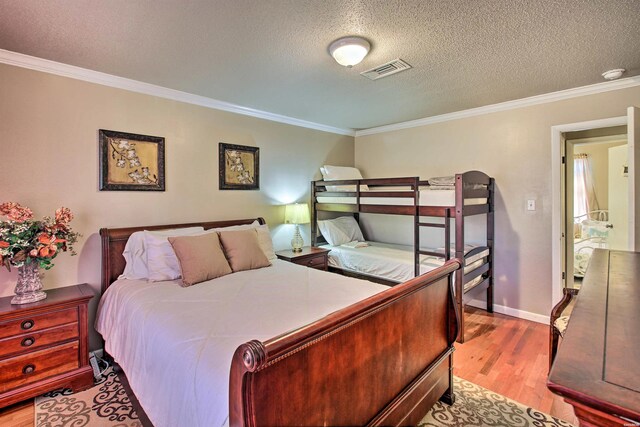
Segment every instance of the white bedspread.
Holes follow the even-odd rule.
[[[221,426],[228,422],[229,371],[233,354],[238,346],[254,338],[263,341],[321,318],[326,315],[388,288],[384,286],[304,267],[276,259],[271,267],[236,273],[183,289],[174,281],[149,283],[145,281],[119,280],[110,286],[101,299],[95,328],[106,340],[105,348],[124,369],[133,390],[154,426]]]
[[[418,203],[419,206],[455,206],[455,189],[443,189],[441,186],[436,188],[427,186],[420,187]],[[382,187],[378,187],[374,190],[366,191],[361,192],[360,204],[373,205],[414,205],[413,198],[368,197],[367,193],[371,194],[377,191],[383,191],[387,192],[394,191],[409,191],[409,188],[397,187],[392,187],[388,188]],[[357,197],[331,196],[324,196],[318,192],[317,201],[322,203],[357,204]],[[488,203],[486,198],[465,199],[465,205],[474,205]]]
[[[398,282],[404,282],[414,277],[414,251],[412,246],[374,242],[368,242],[370,246],[355,248],[344,245],[338,246],[324,245],[321,247],[330,249],[328,260],[331,266]],[[421,275],[444,264],[444,258],[422,255],[420,265]],[[488,249],[466,260],[464,270],[465,274],[482,264],[482,258],[490,254]],[[467,245],[464,252],[468,252],[473,246]]]

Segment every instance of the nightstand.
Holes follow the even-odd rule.
[[[78,392],[93,386],[93,373],[89,361],[88,338],[88,302],[94,295],[92,289],[86,284],[73,286],[48,290],[46,299],[31,304],[17,305],[10,305],[11,296],[0,298],[0,408],[63,387],[68,387]]]
[[[329,249],[314,247],[304,247],[301,252],[294,252],[291,250],[278,251],[276,254],[278,258],[284,260],[297,264],[326,271],[328,267],[328,257]]]

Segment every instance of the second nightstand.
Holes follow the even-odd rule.
[[[276,254],[278,258],[284,260],[297,264],[326,271],[328,267],[328,257],[329,249],[314,247],[303,247],[301,252],[294,252],[291,250],[278,251]]]

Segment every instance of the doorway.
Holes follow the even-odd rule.
[[[565,160],[563,183],[565,206],[563,219],[565,242],[564,268],[565,286],[579,289],[593,250],[597,248],[628,250],[628,218],[629,204],[627,126],[616,126],[563,133]]]

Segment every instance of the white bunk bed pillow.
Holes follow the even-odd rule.
[[[353,167],[347,167],[324,165],[320,170],[325,181],[345,180],[356,179],[363,179],[362,175],[358,169]],[[351,192],[356,191],[356,185],[340,185],[338,186],[326,186],[327,191],[342,191],[346,192],[351,191]],[[369,189],[367,185],[361,185],[361,191],[368,191]]]
[[[358,224],[354,218],[350,216],[341,217],[329,220],[319,220],[318,224],[320,231],[329,244],[335,246],[339,246],[343,244],[355,241],[361,242],[365,241],[361,230]]]

